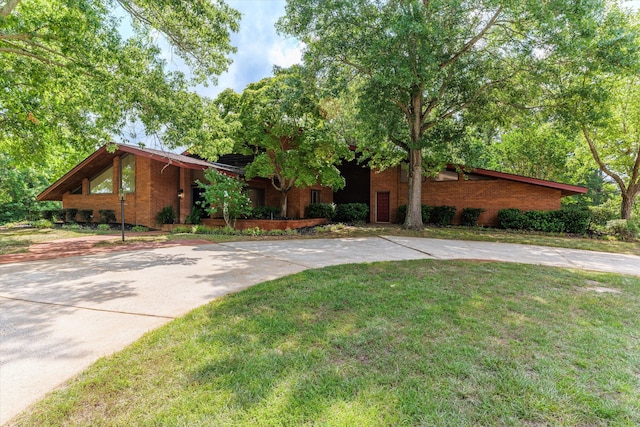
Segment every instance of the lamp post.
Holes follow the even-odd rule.
[[[125,214],[124,208],[125,202],[125,192],[122,190],[120,190],[119,199],[120,197],[121,209],[121,222],[122,240],[124,243],[125,239],[125,221],[124,212]]]

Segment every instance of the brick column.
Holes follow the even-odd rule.
[[[182,191],[182,197],[179,201],[179,210],[178,215],[177,222],[181,224],[185,221],[190,212],[192,204],[191,177],[191,170],[184,168],[180,168],[179,189],[183,190]]]

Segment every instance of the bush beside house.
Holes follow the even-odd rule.
[[[499,227],[509,229],[548,232],[565,232],[575,234],[584,234],[587,230],[590,224],[592,216],[588,210],[576,209],[565,209],[549,211],[522,211],[510,208],[511,209],[503,209],[498,212]]]

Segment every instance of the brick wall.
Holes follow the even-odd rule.
[[[326,203],[333,203],[333,194],[332,189],[318,185],[315,185],[310,187],[302,188],[293,187],[288,193],[287,206],[287,216],[294,218],[305,218],[304,211],[311,201],[311,190],[321,190],[321,202]],[[252,180],[249,187],[256,188],[261,188],[265,190],[265,206],[280,207],[280,203],[281,193],[274,188],[270,181],[264,181]]]
[[[155,221],[155,217],[162,208],[171,204],[178,213],[179,211],[178,191],[182,183],[180,177],[180,169],[174,165],[167,166],[162,162],[143,157],[136,156],[135,166],[136,170],[135,174],[136,184],[135,193],[126,194],[125,203],[125,223],[143,225],[155,228],[159,226]],[[94,213],[93,222],[99,222],[99,209],[110,209],[115,211],[117,221],[121,222],[121,206],[116,187],[113,194],[89,194],[88,187],[83,181],[83,194],[72,194],[68,193],[63,195],[63,208],[92,209]],[[115,157],[114,162],[114,182],[118,182],[117,169],[119,159]],[[189,192],[191,188],[187,187],[185,193]],[[86,177],[87,180],[93,177]]]
[[[180,188],[180,168],[157,161],[151,159],[150,163],[149,184],[150,204],[149,202],[150,217],[143,219],[151,223],[155,223],[155,217],[164,207],[169,205],[173,207],[177,215],[180,211],[178,192]]]
[[[497,214],[500,209],[509,208],[515,208],[523,210],[550,210],[561,209],[561,191],[556,189],[501,179],[473,181],[460,178],[458,181],[448,181],[438,182],[428,179],[423,183],[422,192],[422,203],[431,206],[445,205],[454,206],[458,209],[453,224],[459,223],[462,209],[467,207],[474,208],[482,208],[486,210],[479,218],[479,224],[493,226],[497,225]],[[390,192],[391,222],[397,222],[397,206],[407,203],[408,184],[400,181],[399,168],[394,168],[381,172],[371,172],[371,211],[370,218],[371,222],[375,222],[376,192]]]
[[[376,215],[377,193],[382,192],[390,192],[390,222],[393,223],[397,222],[397,209],[399,205],[406,203],[406,186],[402,197],[399,192],[398,185],[400,179],[399,168],[390,168],[383,171],[370,170],[370,178],[371,182],[370,187],[370,222],[376,222]],[[404,202],[400,200],[405,200]]]

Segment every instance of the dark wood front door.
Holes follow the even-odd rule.
[[[376,222],[383,223],[390,221],[390,192],[378,192],[376,198]]]

